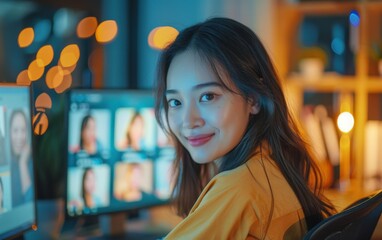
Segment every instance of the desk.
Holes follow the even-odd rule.
[[[140,211],[139,218],[127,220],[127,215],[123,213],[116,214],[112,217],[104,216],[100,216],[92,218],[94,220],[87,220],[89,224],[81,223],[81,220],[73,221],[70,223],[66,223],[59,239],[64,240],[80,239],[83,240],[111,240],[118,239],[141,240],[150,240],[162,238],[174,227],[181,221],[181,218],[177,217],[170,206],[160,206]],[[109,234],[109,226],[115,224],[119,225],[121,223],[123,224],[116,229],[112,230],[113,234]]]

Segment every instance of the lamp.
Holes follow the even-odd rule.
[[[337,125],[342,134],[341,133],[340,144],[340,186],[339,184],[340,190],[344,190],[348,187],[350,180],[350,133],[353,128],[354,124],[354,119],[353,115],[349,112],[343,112],[338,116],[337,121]]]

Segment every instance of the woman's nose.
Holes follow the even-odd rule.
[[[206,123],[201,115],[199,108],[194,104],[189,104],[186,108],[185,106],[183,117],[183,127],[186,128],[191,129],[203,126]]]

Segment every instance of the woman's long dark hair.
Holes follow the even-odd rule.
[[[88,193],[85,186],[85,182],[87,175],[93,171],[93,169],[89,167],[88,167],[86,168],[85,168],[82,176],[81,189],[81,196],[84,202],[84,206],[86,207],[90,207],[86,197]]]
[[[89,121],[93,119],[93,116],[89,115],[86,115],[82,120],[81,124],[80,133],[80,141],[79,146],[80,144],[80,149],[83,149],[84,147],[83,133]]]
[[[261,42],[254,32],[242,24],[233,20],[224,18],[213,18],[199,24],[192,26],[181,31],[176,40],[162,52],[158,65],[158,78],[156,96],[156,117],[159,123],[165,130],[168,125],[167,113],[168,109],[165,93],[167,85],[166,81],[169,67],[175,56],[187,50],[196,52],[205,62],[209,64],[224,86],[230,91],[227,80],[221,76],[227,76],[237,88],[240,95],[248,101],[257,102],[260,106],[260,113],[251,116],[246,132],[239,144],[223,158],[219,167],[219,172],[236,168],[246,162],[254,153],[263,142],[267,142],[271,150],[271,156],[278,166],[297,196],[302,206],[309,228],[334,212],[334,207],[321,195],[321,176],[310,152],[289,112],[279,79],[270,58]],[[175,168],[176,186],[173,194],[177,205],[178,214],[186,217],[207,182],[213,175],[212,164],[200,165],[194,162],[189,153],[176,138],[168,127],[167,131],[174,141],[176,150]],[[311,186],[307,183],[313,178],[315,183]]]

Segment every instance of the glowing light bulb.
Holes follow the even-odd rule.
[[[354,119],[353,115],[349,112],[343,112],[338,116],[337,121],[337,125],[341,132],[346,133],[350,132],[352,129],[354,125]]]

